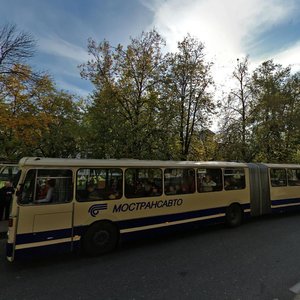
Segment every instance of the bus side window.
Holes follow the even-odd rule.
[[[300,186],[300,169],[290,169],[286,170],[288,171],[288,185],[291,186]]]
[[[164,173],[165,181],[164,187],[165,193],[166,195],[181,194],[190,194],[195,192],[195,170],[191,168],[175,168],[171,169],[166,169]]]
[[[244,169],[235,168],[233,169],[225,169],[224,172],[224,189],[227,190],[238,190],[243,189],[246,187],[245,178],[245,174]]]
[[[73,188],[72,171],[63,169],[43,169],[33,170],[33,169],[28,171],[25,180],[20,189],[18,193],[18,200],[20,204],[33,204],[62,203],[68,202],[72,200]]]
[[[125,172],[125,194],[126,198],[130,198],[151,197],[160,196],[162,193],[162,170],[158,168],[128,168]]]
[[[18,202],[21,204],[29,204],[33,202],[35,195],[35,182],[36,174],[37,170],[29,170],[26,175],[25,181],[20,185],[17,192],[18,198]]]
[[[213,168],[203,168],[197,170],[197,188],[199,193],[206,192],[220,191],[223,189],[222,178],[222,171],[221,169]]]
[[[287,176],[286,171],[285,169],[273,168],[271,169],[270,170],[270,174],[271,186],[274,187],[279,187],[286,186],[287,184]]]
[[[85,169],[79,169],[77,173],[76,198],[79,201],[91,201],[108,200],[121,199],[123,192],[122,188],[123,176],[123,170],[116,168],[87,168]]]
[[[34,203],[36,204],[51,203],[63,203],[70,202],[73,197],[73,175],[71,170],[63,169],[39,169],[36,180],[36,191]]]

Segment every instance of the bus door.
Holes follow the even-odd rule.
[[[14,253],[15,255],[19,254],[34,253],[65,251],[72,250],[73,234],[73,180],[72,171],[67,169],[30,169],[27,173],[21,185],[18,195],[18,208],[16,221]]]

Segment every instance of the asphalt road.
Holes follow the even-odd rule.
[[[0,299],[105,299],[216,299],[291,300],[296,296],[289,289],[300,281],[300,214],[263,218],[252,220],[235,229],[229,229],[223,226],[216,226],[208,228],[182,232],[153,239],[141,240],[125,244],[115,252],[101,257],[93,258],[82,257],[75,254],[36,260],[10,263],[5,261],[4,254],[5,240],[0,240]]]

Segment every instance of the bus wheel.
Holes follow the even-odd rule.
[[[94,256],[109,252],[116,248],[119,238],[119,234],[118,230],[116,226],[109,222],[99,222],[90,226],[87,230],[83,237],[82,244],[83,250],[86,255]]]
[[[226,224],[230,227],[234,227],[239,226],[242,222],[243,217],[243,213],[242,209],[240,205],[236,203],[234,203],[229,206],[226,211]]]

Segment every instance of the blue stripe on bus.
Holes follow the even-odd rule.
[[[147,226],[164,223],[173,222],[192,219],[196,218],[207,217],[219,214],[225,214],[226,212],[227,206],[223,207],[207,209],[197,211],[193,211],[181,213],[173,214],[158,216],[134,219],[127,220],[121,221],[116,222],[120,229],[126,229],[140,227]],[[250,208],[250,204],[243,204],[242,207],[244,209]]]
[[[198,211],[194,211],[182,213],[173,214],[157,216],[134,219],[119,221],[117,223],[120,229],[126,229],[147,226],[170,222],[174,222],[178,221],[185,220],[202,217],[206,217],[222,213],[225,213],[225,207],[221,207],[219,208],[207,209]]]
[[[221,207],[219,208],[215,208],[189,212],[167,215],[143,218],[127,220],[116,222],[119,226],[120,229],[135,228],[168,222],[174,222],[184,220],[188,220],[183,224],[175,224],[175,225],[136,231],[122,234],[122,240],[127,240],[138,237],[142,237],[146,234],[157,233],[162,233],[180,229],[197,223],[201,225],[215,224],[224,222],[224,216],[207,219],[192,221],[188,221],[196,218],[207,217],[226,212],[227,207]],[[71,250],[80,248],[80,241],[69,242],[65,242],[22,249],[15,249],[15,258],[22,258],[61,252],[66,252]],[[48,241],[66,238],[70,238],[72,234],[72,228],[34,233],[20,234],[16,236],[16,244],[28,244],[38,242]],[[300,209],[300,198],[295,198],[291,199],[272,200],[272,205],[276,207],[271,211],[275,213],[285,211],[290,211]],[[89,225],[74,227],[73,234],[81,236]],[[6,251],[7,257],[12,257],[14,245],[10,243],[6,243]],[[250,203],[241,205],[243,209],[250,209]],[[289,206],[277,207],[276,206],[285,204],[297,204],[294,206]],[[245,217],[250,216],[250,212],[244,212]]]
[[[119,229],[124,229],[135,228],[169,222],[174,222],[183,220],[187,220],[195,218],[207,217],[222,213],[225,214],[227,207],[218,207],[220,208],[215,208],[196,211],[181,213],[158,216],[133,219],[114,222],[118,225]],[[72,235],[72,228],[63,229],[33,233],[17,234],[16,239],[16,245],[56,240],[66,238],[70,238]],[[85,230],[89,226],[78,226],[74,228],[73,235],[77,235],[81,236]],[[249,209],[251,204],[243,204],[242,207],[244,209]],[[222,221],[224,221],[224,217],[222,217]],[[246,216],[250,213],[245,213]]]
[[[121,234],[121,242],[126,242],[143,238],[147,237],[148,238],[154,238],[158,236],[159,235],[161,235],[183,231],[190,229],[197,229],[201,226],[202,227],[211,225],[215,225],[219,224],[224,223],[224,217],[217,217],[215,218],[207,219],[194,221],[181,224],[178,224],[156,228],[152,228],[131,232],[126,232]]]
[[[188,220],[196,218],[213,216],[217,214],[225,214],[226,212],[227,206],[223,207],[201,210],[175,214],[171,214],[158,216],[147,217],[118,221],[115,222],[120,230],[123,229],[137,228],[139,227],[148,226],[165,223],[186,220],[188,224]],[[79,226],[74,228],[74,235],[79,235],[81,236],[84,232],[86,226]],[[246,204],[241,204],[243,210],[250,209],[250,203]],[[251,212],[244,212],[244,217],[249,217]],[[212,218],[212,223],[213,221],[219,217],[214,217],[216,218]],[[221,218],[224,223],[224,215]]]
[[[299,204],[300,206],[300,198],[290,198],[292,199],[288,199],[272,200],[271,202],[273,206],[282,205],[287,204],[285,205],[292,204]]]
[[[72,228],[67,228],[65,229],[55,230],[40,232],[35,233],[17,234],[16,239],[16,244],[18,245],[22,244],[39,242],[55,240],[60,239],[67,238],[72,236]]]
[[[273,207],[272,209],[272,213],[276,214],[281,213],[289,213],[296,212],[300,211],[300,205],[296,205],[294,206],[289,206]]]
[[[72,250],[72,243],[70,242],[62,242],[64,243],[46,245],[42,246],[26,248],[22,249],[15,249],[14,258],[17,259],[28,259],[32,258],[45,257],[45,256],[61,254],[69,252]],[[12,256],[7,255],[10,257]]]

